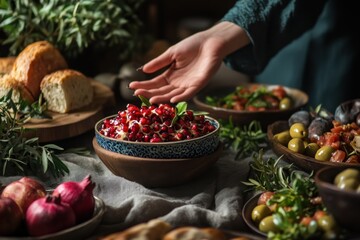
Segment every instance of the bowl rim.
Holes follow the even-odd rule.
[[[298,109],[307,104],[309,100],[309,96],[303,91],[299,89],[285,86],[284,85],[276,84],[269,84],[249,83],[243,83],[238,85],[232,86],[222,86],[219,88],[228,88],[240,86],[248,86],[257,85],[264,86],[269,89],[281,86],[291,95],[290,93],[293,92],[297,92],[303,96],[304,100],[299,104],[290,108],[291,109],[280,109],[276,110],[274,109],[270,109],[262,111],[237,110],[218,107],[207,104],[203,101],[200,100],[200,95],[201,95],[205,94],[199,94],[193,97],[193,100],[195,104],[199,106],[217,111],[225,112],[235,114],[259,114],[261,115],[271,113],[284,113]]]
[[[335,171],[338,173],[343,170],[350,168],[356,168],[360,171],[360,166],[355,167],[349,166],[327,166],[322,168],[316,172],[314,177],[315,183],[318,187],[320,191],[320,188],[326,189],[332,192],[335,192],[340,193],[346,196],[356,197],[360,199],[360,194],[355,191],[351,191],[343,190],[339,188],[334,184],[327,181],[321,178],[322,175],[327,173],[330,171]]]
[[[116,116],[117,116],[117,114],[113,114],[103,118],[96,122],[95,127],[94,127],[96,135],[100,136],[102,138],[106,139],[110,141],[122,143],[126,144],[141,145],[149,146],[162,145],[174,145],[187,143],[195,141],[198,141],[202,139],[218,133],[220,130],[221,125],[220,125],[219,121],[214,118],[205,115],[205,118],[209,119],[214,122],[215,122],[217,126],[215,130],[204,135],[196,138],[182,140],[178,141],[158,142],[157,143],[143,142],[130,141],[126,140],[112,138],[105,136],[99,132],[99,127],[101,127],[102,122],[106,119],[112,118]]]
[[[99,145],[95,138],[93,138],[93,144],[94,150],[101,152],[105,155],[111,156],[111,155],[116,157],[117,158],[121,159],[121,161],[125,162],[129,162],[131,163],[135,161],[140,162],[157,162],[161,163],[168,162],[176,162],[193,161],[199,159],[201,159],[212,154],[221,154],[221,151],[222,153],[224,147],[224,143],[220,142],[213,152],[209,153],[206,155],[197,157],[185,158],[156,158],[140,157],[128,155],[123,154],[114,152],[111,151],[106,149]]]

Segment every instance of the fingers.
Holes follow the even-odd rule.
[[[162,69],[170,65],[173,61],[169,50],[168,50],[156,58],[145,64],[142,68],[143,72],[148,73],[152,73]]]
[[[142,81],[134,81],[129,84],[129,88],[132,89],[154,89],[162,87],[162,86],[167,85],[167,82],[164,76],[160,75],[150,80]]]

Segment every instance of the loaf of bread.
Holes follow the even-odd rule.
[[[45,75],[49,74],[57,70],[68,68],[67,63],[61,54],[53,45],[46,41],[39,41],[31,44],[26,47],[17,57],[14,63],[10,74],[17,80],[22,82],[28,89],[32,94],[34,99],[38,98],[40,94],[40,84]]]
[[[29,102],[30,103],[34,102],[34,99],[29,91],[24,85],[23,83],[18,81],[8,74],[4,74],[6,75],[0,76],[0,98],[1,98],[6,95],[12,90],[12,95],[11,97],[14,102],[19,102],[20,98]]]
[[[71,111],[89,105],[93,101],[94,91],[93,87],[89,78],[77,71],[70,69],[56,71],[45,76],[42,81],[40,86],[43,96],[46,101],[48,106],[48,110],[61,113],[66,113]]]
[[[225,240],[227,239],[224,233],[221,231],[215,228],[208,227],[208,228],[186,227],[181,227],[173,230],[169,232],[164,236],[163,240],[205,240],[203,239],[210,240]]]
[[[150,220],[149,222],[136,225],[125,230],[121,232],[111,234],[101,238],[98,240],[162,240],[164,235],[172,228],[170,224],[159,219],[153,219],[155,220]]]
[[[0,75],[6,74],[10,73],[11,70],[15,61],[16,57],[4,57],[0,58]]]

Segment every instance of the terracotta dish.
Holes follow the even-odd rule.
[[[344,190],[339,188],[334,184],[334,180],[337,174],[350,167],[344,166],[339,167],[329,167],[323,168],[316,173],[315,178],[315,182],[318,188],[319,192],[324,204],[328,210],[334,217],[337,223],[343,227],[348,229],[359,233],[359,228],[358,219],[360,215],[360,193],[353,190]],[[360,170],[360,166],[353,166],[351,167]]]
[[[192,99],[195,104],[198,110],[209,112],[210,116],[216,119],[228,120],[231,116],[233,123],[241,125],[242,124],[249,124],[253,120],[258,120],[261,124],[263,128],[275,121],[288,119],[291,115],[291,114],[300,109],[306,105],[308,101],[308,95],[300,90],[286,87],[284,87],[289,96],[294,100],[293,107],[287,110],[276,110],[254,111],[245,111],[235,110],[212,106],[206,103],[206,96],[217,97],[223,97],[235,90],[236,86],[221,86],[221,87],[205,89]],[[263,85],[270,89],[275,87],[278,85]],[[243,86],[250,86],[256,84],[249,84]]]
[[[96,153],[111,172],[116,175],[141,184],[146,187],[167,187],[182,184],[197,177],[208,170],[218,159],[220,156],[223,148],[222,143],[218,145],[214,152],[200,157],[192,158],[181,158],[174,159],[170,158],[166,159],[136,157],[113,152],[102,148],[94,137],[93,142],[93,146]]]

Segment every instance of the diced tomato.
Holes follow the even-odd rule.
[[[282,99],[286,97],[287,95],[286,91],[285,90],[282,86],[280,86],[272,90],[273,95],[274,95],[279,99],[281,100]]]
[[[346,163],[360,163],[360,157],[357,155],[351,155],[351,156],[347,158]]]
[[[346,152],[341,150],[337,150],[333,152],[331,158],[330,157],[330,162],[343,162],[345,160],[346,156]]]
[[[306,216],[304,218],[303,216],[300,222],[301,225],[308,226],[313,219],[312,217]]]

